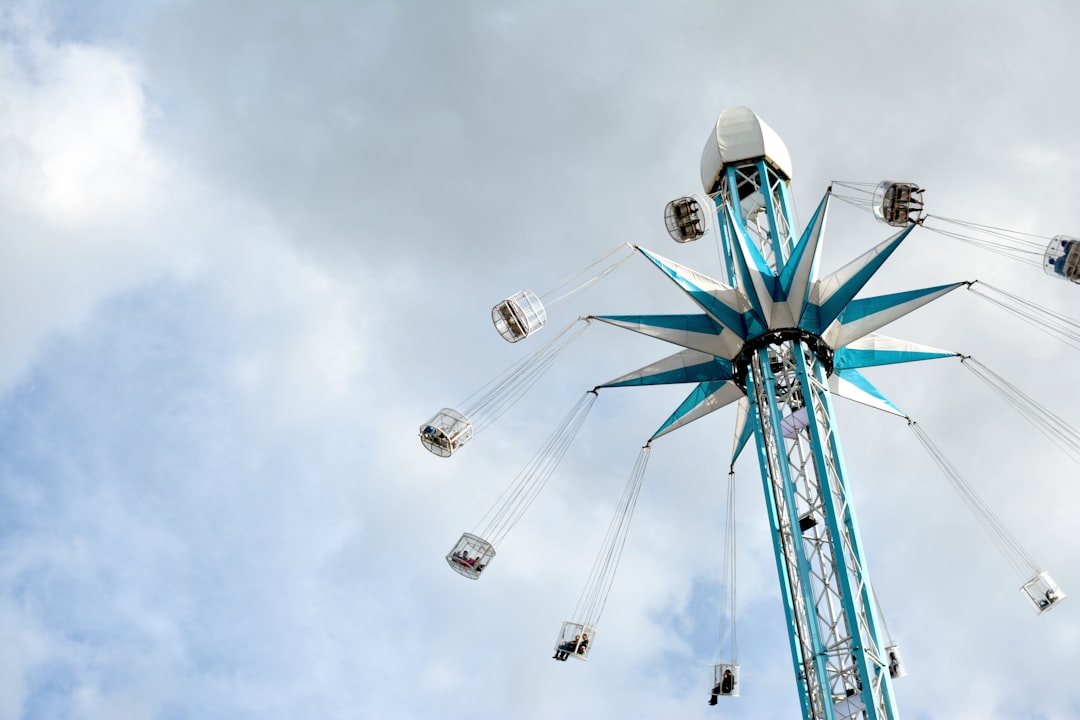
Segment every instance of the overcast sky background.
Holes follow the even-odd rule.
[[[621,567],[588,663],[553,663],[550,646],[572,611],[638,450],[690,388],[605,390],[558,472],[477,583],[450,572],[442,556],[474,524],[584,390],[672,352],[665,344],[609,327],[591,327],[521,404],[452,459],[437,459],[419,447],[416,427],[442,406],[453,406],[543,340],[507,345],[490,326],[489,307],[523,286],[539,291],[622,242],[634,242],[719,277],[714,239],[677,247],[662,229],[666,201],[699,189],[699,151],[720,110],[745,104],[784,138],[794,163],[793,191],[804,222],[831,180],[920,182],[931,212],[1045,235],[1080,234],[1077,73],[1080,8],[1069,3],[731,2],[271,2],[0,1],[0,718],[494,718],[797,717],[798,705],[756,464],[749,454],[738,463],[740,699],[708,708],[708,665],[716,660],[724,485],[734,417],[722,411],[656,442]],[[890,631],[911,673],[895,685],[904,718],[1080,718],[1080,624],[1074,599],[1039,617],[1017,591],[1020,583],[900,419],[840,402],[837,416],[871,571]],[[868,372],[873,382],[918,420],[1064,591],[1080,594],[1077,467],[953,359]],[[886,333],[971,354],[1076,425],[1075,352],[961,289],[887,329]],[[1075,317],[1080,289],[1013,262],[917,229],[866,291],[873,294],[978,278]],[[686,298],[639,257],[551,313],[549,334],[581,314],[693,311]],[[890,233],[867,215],[839,203],[831,213],[822,269],[830,272]]]

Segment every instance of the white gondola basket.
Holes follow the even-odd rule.
[[[562,626],[555,648],[555,660],[565,660],[571,657],[580,660],[586,660],[594,642],[596,633],[595,629],[583,624],[566,621]]]
[[[705,235],[709,231],[708,216],[715,211],[714,204],[706,198],[696,195],[677,198],[669,202],[665,207],[664,216],[665,226],[672,239],[680,243],[686,243],[696,241]]]
[[[920,222],[923,216],[923,208],[922,191],[916,184],[886,180],[878,184],[874,191],[872,205],[874,215],[880,221],[893,227],[903,227]]]
[[[514,343],[523,339],[543,327],[547,319],[546,311],[542,302],[536,294],[528,290],[523,289],[494,306],[491,313],[493,322],[500,335],[509,342]]]
[[[449,457],[469,440],[473,435],[473,427],[471,422],[465,415],[451,408],[443,408],[424,424],[420,426],[419,435],[422,445],[432,453],[440,457]]]
[[[1045,250],[1043,268],[1047,274],[1063,278],[1074,283],[1080,283],[1080,239],[1064,235],[1058,235],[1052,239]]]
[[[720,697],[739,697],[740,678],[739,675],[740,669],[739,665],[730,663],[719,663],[711,666],[712,674],[712,687],[711,694]]]
[[[885,661],[890,677],[894,679],[905,677],[907,673],[901,652],[898,646],[894,644],[885,647]]]
[[[459,540],[446,556],[447,563],[454,571],[470,579],[478,579],[494,557],[496,553],[492,544],[480,537],[470,533],[464,533]]]
[[[1054,581],[1047,572],[1041,571],[1019,589],[1025,594],[1032,603],[1039,615],[1053,608],[1067,596]]]

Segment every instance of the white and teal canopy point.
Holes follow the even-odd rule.
[[[705,191],[711,194],[717,190],[726,166],[763,157],[786,180],[792,179],[792,165],[788,149],[777,133],[752,111],[744,106],[723,111],[718,117],[715,128],[706,143],[701,158],[701,178]]]
[[[683,348],[679,352],[599,386],[610,387],[694,383],[698,386],[653,436],[653,440],[746,396],[743,378],[751,353],[758,347],[796,337],[807,342],[825,362],[833,393],[899,415],[904,414],[858,371],[870,367],[953,356],[957,353],[878,334],[876,330],[961,286],[962,282],[858,299],[856,295],[909,233],[911,227],[878,244],[836,272],[819,277],[815,266],[828,202],[826,195],[794,251],[778,273],[756,258],[746,233],[724,212],[731,233],[741,236],[735,253],[741,284],[733,287],[639,247],[639,251],[673,282],[704,312],[699,314],[665,315],[613,315],[596,317],[603,322],[657,338]]]

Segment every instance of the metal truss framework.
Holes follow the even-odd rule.
[[[866,569],[834,424],[825,364],[804,340],[790,339],[759,348],[753,356],[744,388],[750,401],[750,419],[755,434],[795,670],[803,715],[808,720],[897,719],[885,653],[877,628],[876,605]],[[751,210],[750,215],[732,211],[732,219],[756,239],[764,260],[777,273],[793,249],[794,214],[786,182],[764,159],[729,169],[719,197],[733,209]],[[732,263],[728,263],[729,283],[736,284]],[[725,232],[725,249],[736,239]]]

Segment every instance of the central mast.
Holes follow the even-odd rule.
[[[880,640],[874,598],[863,556],[835,425],[827,377],[832,371],[832,351],[820,336],[798,328],[799,317],[792,316],[784,328],[782,303],[774,303],[770,287],[743,287],[747,293],[765,291],[758,301],[772,305],[772,316],[733,361],[733,375],[748,397],[748,423],[755,437],[794,666],[804,718],[835,720],[864,717],[870,720],[898,718],[892,694],[888,652]],[[702,156],[702,180],[717,206],[728,282],[732,287],[753,284],[748,273],[739,273],[740,241],[751,246],[749,256],[766,274],[780,279],[796,246],[795,219],[788,189],[791,161],[781,139],[750,110],[739,108],[722,113]]]

